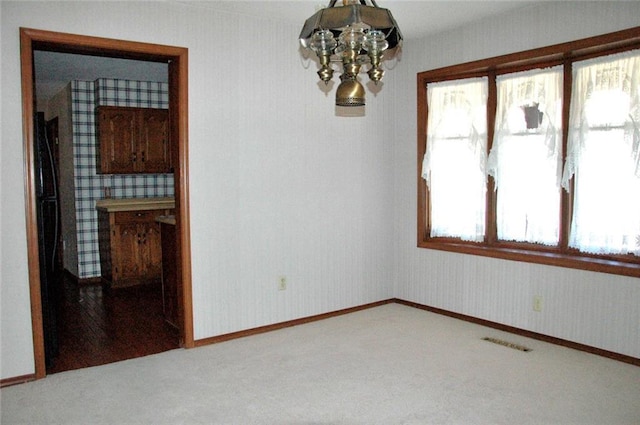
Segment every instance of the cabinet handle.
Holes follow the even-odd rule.
[[[132,155],[132,161],[135,162],[137,161],[137,155],[138,154],[134,153]]]
[[[145,162],[145,151],[142,151],[141,154],[141,161],[144,162]]]

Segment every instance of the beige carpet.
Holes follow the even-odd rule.
[[[190,350],[177,350],[124,362],[53,375],[39,381],[1,389],[1,424],[359,424],[640,424],[640,367],[509,334],[398,304],[388,305],[282,330]],[[492,337],[531,348],[526,352],[485,341],[482,337]]]

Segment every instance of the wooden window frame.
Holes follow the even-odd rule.
[[[485,241],[480,243],[463,241],[457,238],[430,237],[428,188],[421,176],[422,162],[426,149],[427,121],[427,84],[437,82],[484,76],[489,78],[487,114],[488,151],[493,140],[496,105],[496,76],[504,74],[559,65],[564,65],[562,121],[563,161],[566,150],[572,78],[571,63],[578,61],[640,48],[640,26],[629,29],[594,37],[442,68],[418,73],[417,80],[417,247],[468,254],[606,273],[636,277],[640,277],[640,257],[633,255],[590,255],[568,247],[569,229],[572,213],[572,194],[562,190],[560,216],[560,236],[558,247],[548,247],[536,244],[501,241],[497,240],[496,219],[496,195],[492,176],[488,177]]]

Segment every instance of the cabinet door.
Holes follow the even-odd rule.
[[[140,224],[139,226],[142,236],[140,243],[140,263],[144,269],[143,273],[144,279],[153,280],[160,280],[162,273],[162,262],[161,239],[160,227],[159,223],[154,222],[152,223]]]
[[[140,230],[140,226],[136,223],[130,223],[128,224],[121,224],[114,226],[114,231],[112,245],[112,261],[114,281],[114,286],[123,286],[129,284],[128,280],[138,281],[142,272],[140,259],[140,241],[142,237]]]
[[[101,107],[98,110],[98,141],[99,145],[97,167],[97,172],[105,174],[128,173],[132,172],[136,167],[138,161],[136,147],[136,113],[133,108]]]
[[[169,139],[168,111],[164,109],[144,109],[140,111],[141,115],[140,135],[138,141],[138,155],[140,159],[139,163],[140,171],[147,173],[166,173],[170,172],[171,164],[170,158]]]

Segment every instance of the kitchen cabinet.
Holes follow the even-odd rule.
[[[98,146],[96,154],[97,159],[96,168],[98,174],[171,173],[171,155],[169,143],[169,117],[167,109],[105,106],[98,106],[96,110],[97,134]]]
[[[137,207],[150,209],[135,209],[135,204],[130,205],[131,209],[115,208],[103,205],[98,207],[98,224],[101,276],[103,283],[112,288],[124,287],[143,284],[160,283],[162,275],[162,258],[160,224],[156,220],[157,216],[170,214],[174,212],[172,204],[159,202],[155,205],[142,205]]]

